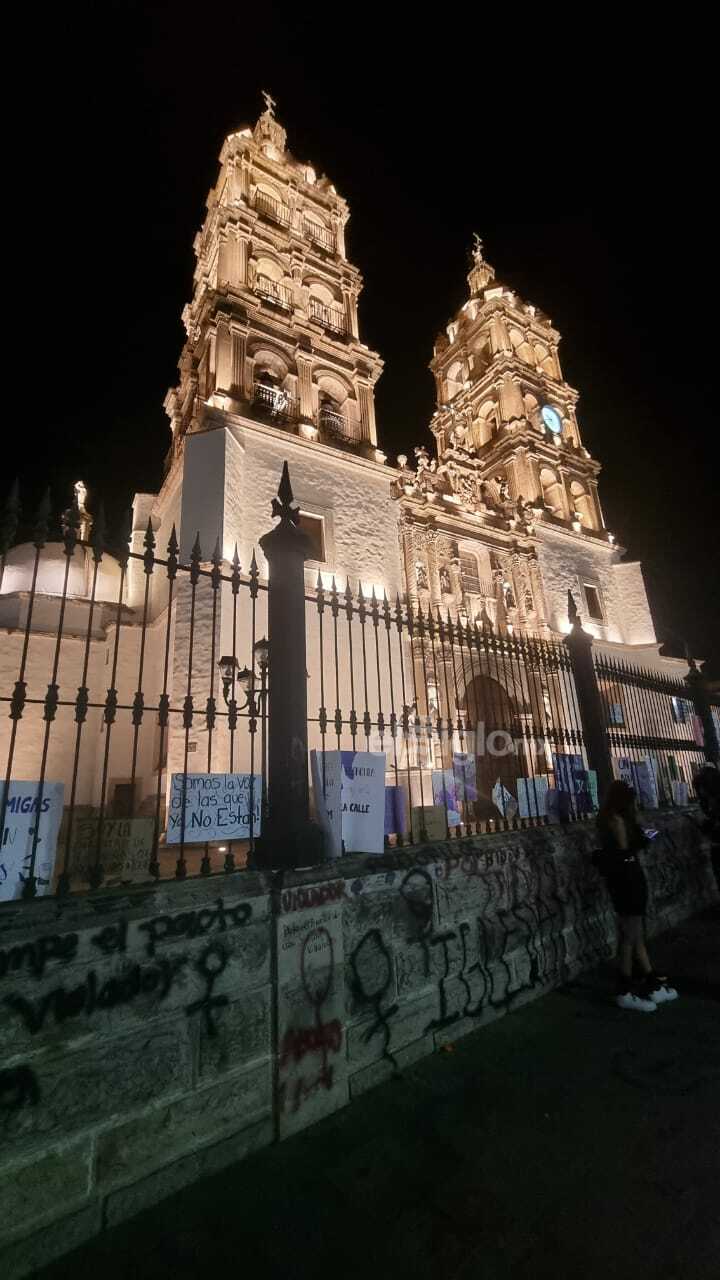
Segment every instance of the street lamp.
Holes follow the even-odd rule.
[[[253,656],[257,671],[248,667],[238,668],[237,659],[225,657],[220,659],[219,664],[223,686],[223,695],[228,706],[230,706],[230,694],[236,682],[246,698],[244,704],[239,710],[248,712],[250,733],[255,734],[257,718],[261,720],[261,777],[262,781],[261,818],[265,817],[267,808],[266,781],[268,672],[269,664],[269,641],[264,637],[255,642],[253,649]]]

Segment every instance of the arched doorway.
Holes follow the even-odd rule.
[[[524,774],[523,759],[516,749],[516,742],[522,738],[522,729],[516,701],[500,681],[486,674],[479,674],[468,684],[460,704],[473,730],[477,785],[477,800],[475,804],[475,817],[480,820],[504,816],[493,802],[493,789],[498,781],[517,800],[517,779]]]

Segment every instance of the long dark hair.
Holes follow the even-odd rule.
[[[612,816],[620,816],[628,822],[636,822],[635,809],[636,792],[629,784],[621,780],[614,780],[608,788],[598,814],[599,819],[606,823]]]

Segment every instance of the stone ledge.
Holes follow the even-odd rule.
[[[85,1202],[89,1192],[92,1150],[92,1137],[85,1137],[38,1156],[19,1161],[5,1167],[0,1175],[0,1202],[2,1206],[2,1218],[0,1222],[0,1245],[26,1235],[29,1227],[36,1228],[44,1222],[66,1216]]]
[[[392,1078],[399,1077],[403,1070],[422,1058],[432,1053],[434,1047],[432,1035],[425,1035],[412,1043],[396,1050],[393,1054],[396,1064],[395,1068],[387,1059],[381,1059],[357,1071],[349,1077],[350,1095],[351,1099],[362,1094]]]
[[[216,1173],[273,1141],[273,1119],[267,1117],[214,1144],[193,1152],[139,1181],[110,1193],[105,1199],[103,1207],[103,1227],[108,1228],[148,1208],[195,1181]]]
[[[271,1071],[269,1058],[231,1076],[227,1076],[172,1102],[149,1109],[132,1120],[98,1135],[95,1160],[95,1185],[101,1191],[171,1165],[181,1157],[193,1154],[199,1159],[203,1149],[215,1143],[236,1127],[238,1117],[243,1117],[246,1127],[270,1114],[271,1104]]]
[[[75,1213],[61,1218],[9,1246],[0,1253],[0,1270],[4,1280],[21,1280],[35,1275],[37,1271],[59,1257],[76,1248],[98,1233],[101,1226],[101,1205],[98,1200]]]

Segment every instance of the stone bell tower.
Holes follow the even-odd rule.
[[[539,516],[592,534],[604,528],[596,486],[600,466],[582,445],[576,413],[578,394],[562,377],[558,353],[560,337],[547,316],[497,281],[492,266],[484,259],[482,243],[476,235],[468,281],[470,296],[436,341],[431,367],[436,382],[438,407],[431,423],[440,461],[447,460],[491,502],[524,504]]]
[[[187,335],[179,363],[180,383],[167,394],[165,405],[173,431],[168,467],[182,454],[186,436],[216,422],[218,412],[275,427],[310,441],[318,441],[378,461],[373,388],[382,370],[382,360],[359,340],[357,301],[363,285],[360,273],[346,258],[344,238],[349,209],[328,178],[318,175],[310,164],[300,162],[287,150],[285,130],[276,118],[273,98],[264,93],[266,108],[254,126],[228,135],[221,150],[219,179],[208,197],[205,223],[195,239],[196,263],[193,298],[182,313]]]

